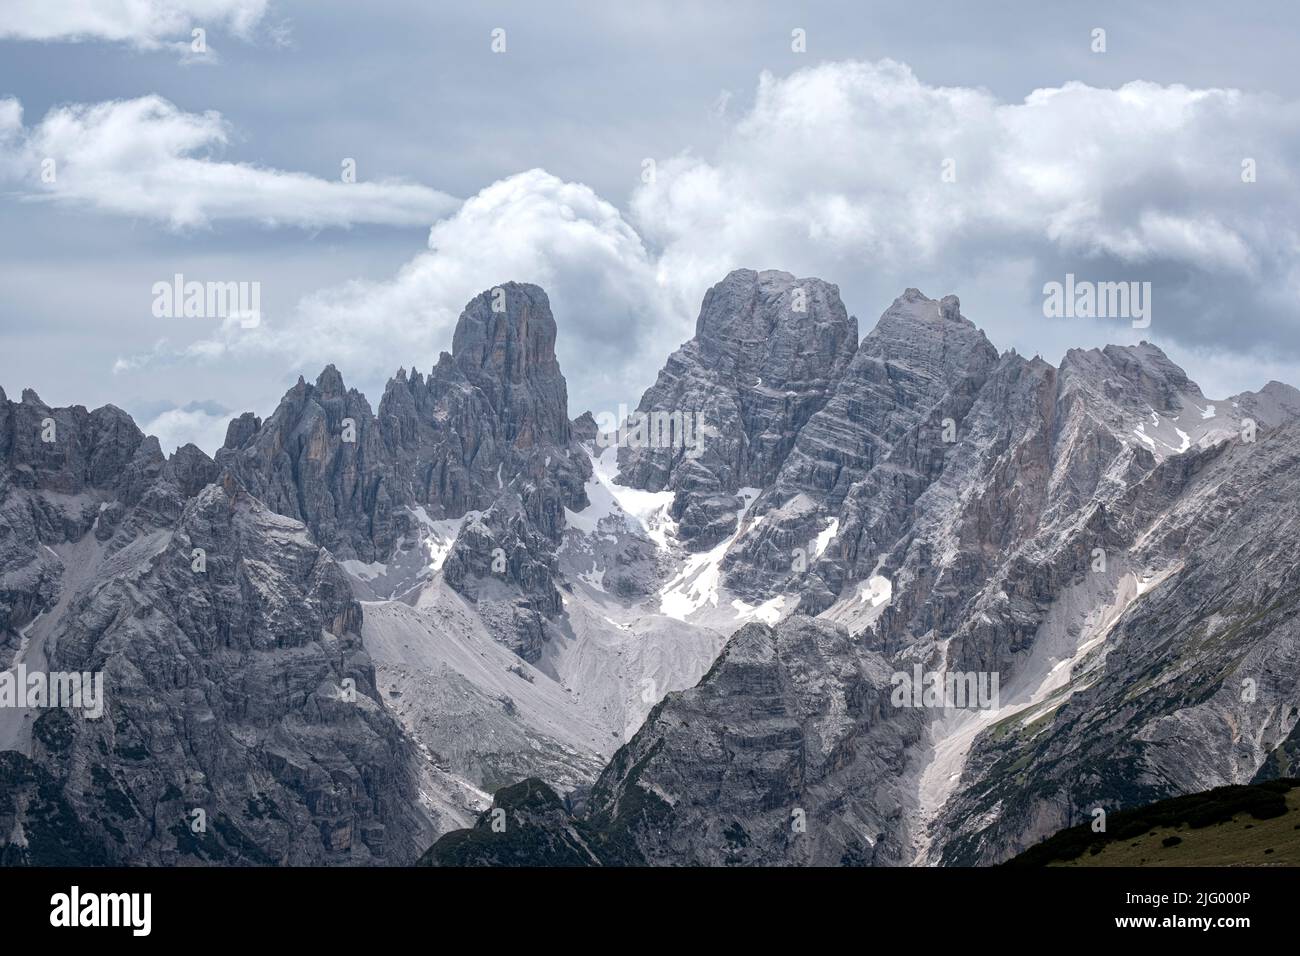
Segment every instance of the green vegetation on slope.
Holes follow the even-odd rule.
[[[1106,833],[1094,833],[1088,823],[1063,831],[1007,862],[1007,866],[1300,866],[1300,779],[1277,779],[1245,786],[1227,786],[1110,814]]]

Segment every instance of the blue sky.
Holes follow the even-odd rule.
[[[669,352],[690,335],[701,295],[731,267],[779,268],[836,282],[864,334],[904,287],[961,295],[964,312],[1000,346],[1058,361],[1065,348],[1149,339],[1167,349],[1215,398],[1277,378],[1300,385],[1300,176],[1299,13],[1291,3],[825,3],[609,4],[123,0],[113,3],[2,1],[0,19],[0,382],[12,397],[30,385],[49,403],[119,404],[170,445],[192,439],[212,452],[232,412],[268,413],[300,373],[312,378],[330,360],[374,402],[397,366],[432,366],[467,298],[504,280],[536,281],[551,293],[573,413],[634,405]],[[257,329],[152,315],[152,286],[180,272],[192,280],[260,282],[263,317]],[[1041,286],[1068,273],[1100,281],[1151,281],[1152,327],[1137,331],[1121,320],[1045,319]],[[357,160],[357,183],[340,182],[343,159]],[[206,29],[208,52],[190,50],[193,27]],[[1256,160],[1256,181],[1241,181],[1242,159]],[[492,29],[505,29],[506,52],[492,52]],[[806,53],[790,49],[793,29],[806,31]],[[53,158],[56,182],[41,180],[41,161]],[[1093,29],[1105,29],[1106,52],[1094,52]]]

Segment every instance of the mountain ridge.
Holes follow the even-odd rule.
[[[129,662],[116,638],[101,652],[83,616],[114,616],[143,598],[139,613],[174,623],[195,598],[178,550],[197,514],[212,514],[211,572],[236,587],[221,613],[257,626],[289,660],[306,648],[348,648],[315,657],[315,691],[292,691],[235,667],[263,713],[291,723],[306,705],[325,734],[272,772],[328,759],[356,774],[347,799],[299,774],[271,798],[288,822],[278,829],[225,798],[217,844],[163,838],[131,857],[121,819],[79,795],[81,785],[43,737],[80,753],[104,738],[84,719],[36,736],[22,714],[0,721],[0,742],[37,761],[9,783],[28,801],[33,774],[52,773],[98,850],[113,859],[163,861],[180,851],[248,862],[411,861],[438,836],[482,819],[491,789],[516,776],[561,788],[622,862],[731,864],[996,862],[1094,799],[1118,803],[1288,767],[1300,701],[1273,675],[1296,675],[1283,617],[1203,604],[1210,576],[1264,582],[1281,594],[1295,565],[1280,549],[1291,520],[1284,472],[1300,442],[1300,393],[1279,383],[1213,403],[1153,344],[1069,351],[1059,366],[995,349],[951,295],[936,301],[908,288],[861,340],[834,284],[781,272],[736,270],[706,294],[694,337],[671,355],[637,412],[702,416],[705,442],[697,457],[679,443],[609,446],[590,412],[571,419],[548,298],[537,286],[509,282],[474,297],[430,374],[398,369],[376,409],[329,364],[312,384],[300,377],[271,416],[237,415],[215,460],[189,445],[168,456],[119,409],[47,409],[29,389],[18,404],[0,396],[0,625],[6,664]],[[127,752],[174,779],[213,758],[251,767],[267,756],[230,742],[165,758],[170,720],[141,712],[147,698],[174,715],[187,711],[150,682],[113,670],[124,696],[108,705]],[[999,674],[1005,698],[992,725],[971,712],[902,710],[890,703],[890,678],[913,667]],[[1234,671],[1180,671],[1196,653],[1131,654],[1123,640],[1156,599],[1231,639]],[[1193,774],[1143,767],[1140,734],[1174,718],[1194,721],[1193,739],[1221,742],[1224,726],[1249,727],[1260,742],[1230,760],[1231,740],[1187,754]],[[1068,783],[1089,768],[1067,762],[1050,745],[1075,720],[1103,729],[1101,750],[1134,753],[1108,790]],[[139,810],[176,814],[127,757],[111,756],[101,769]],[[319,640],[309,639],[281,599],[329,581]],[[1125,693],[1141,691],[1146,725],[1115,719],[1096,679],[1116,667]],[[226,653],[200,636],[234,626],[206,612],[194,633],[196,674]],[[1143,667],[1221,702],[1199,709],[1157,692]],[[574,826],[543,798],[537,816],[559,826],[552,847],[573,847]],[[1013,779],[1035,765],[1067,792],[1034,794]],[[1225,704],[1230,680],[1252,679],[1266,703]],[[135,593],[114,586],[115,555],[141,563]],[[234,689],[213,707],[218,724],[240,725]],[[212,520],[245,502],[244,532]],[[306,586],[301,568],[312,547],[321,578]],[[52,418],[64,444],[38,440],[43,419]],[[1212,571],[1197,562],[1198,541],[1215,547]],[[168,629],[141,632],[170,655]],[[1271,501],[1272,528],[1247,490]],[[235,644],[236,660],[250,664],[258,649]],[[345,679],[360,696],[338,711]],[[460,863],[480,843],[457,837]]]

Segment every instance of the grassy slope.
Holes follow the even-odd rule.
[[[1230,787],[1164,801],[1112,815],[1107,834],[1094,834],[1087,825],[1061,832],[1009,862],[1013,866],[1300,866],[1300,779],[1246,787]],[[1164,841],[1177,837],[1178,843],[1165,847]]]

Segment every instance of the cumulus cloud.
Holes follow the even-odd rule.
[[[170,454],[185,443],[193,443],[208,454],[213,455],[223,445],[228,424],[233,416],[222,406],[209,402],[190,402],[186,406],[165,410],[140,427],[143,432],[157,437],[164,454]]]
[[[1004,103],[985,90],[927,85],[902,63],[829,62],[782,77],[762,75],[754,105],[713,158],[682,156],[660,160],[656,180],[640,187],[630,201],[632,221],[660,255],[660,271],[696,295],[734,264],[769,264],[851,285],[867,270],[910,286],[929,274],[944,276],[944,291],[957,290],[997,262],[1028,261],[1033,293],[1068,268],[1105,280],[1154,279],[1167,332],[1201,342],[1222,338],[1225,306],[1237,299],[1244,311],[1264,309],[1279,288],[1294,303],[1300,252],[1300,184],[1289,170],[1300,148],[1300,115],[1295,104],[1233,90],[1199,89],[1137,81],[1109,90],[1076,83],[1034,91],[1021,102]],[[1253,160],[1257,182],[1243,182],[1243,160]],[[1209,284],[1227,293],[1205,301]],[[1261,311],[1257,334],[1269,334]]]
[[[670,306],[657,279],[655,265],[638,236],[615,208],[584,185],[566,182],[541,170],[531,170],[490,185],[431,228],[427,248],[387,281],[351,281],[307,296],[289,316],[265,315],[259,327],[247,330],[228,320],[213,335],[174,351],[161,343],[148,353],[118,358],[115,370],[126,373],[176,359],[207,361],[273,355],[307,371],[334,362],[352,382],[381,383],[401,364],[427,369],[450,344],[454,324],[465,304],[480,292],[507,281],[532,282],[546,289],[559,325],[558,349],[575,411],[598,402],[637,401],[641,395],[629,387],[662,361],[663,335],[689,337],[690,323]]]
[[[396,181],[346,183],[290,171],[220,160],[217,155],[232,138],[229,125],[219,112],[187,113],[159,95],[54,108],[35,126],[23,126],[21,103],[13,99],[0,100],[0,175],[19,184],[24,198],[80,205],[103,212],[157,220],[176,228],[201,227],[218,220],[243,220],[266,224],[317,228],[369,223],[400,226],[426,225],[456,207],[458,200],[426,186]]]
[[[79,41],[92,40],[125,42],[144,49],[154,49],[180,38],[189,39],[193,28],[221,28],[245,39],[263,19],[268,8],[268,0],[39,0],[26,3],[7,3],[0,24],[0,38],[42,41]]]
[[[985,90],[927,85],[900,63],[827,62],[783,77],[761,76],[755,101],[710,158],[682,155],[659,159],[655,178],[631,194],[627,215],[588,188],[535,169],[492,184],[432,226],[428,247],[388,280],[344,283],[307,297],[287,316],[267,315],[256,330],[230,324],[179,352],[165,349],[118,360],[125,371],[182,359],[215,363],[245,356],[276,356],[305,371],[334,361],[353,383],[381,383],[398,363],[427,367],[449,343],[456,318],[467,299],[505,280],[533,281],[549,291],[560,328],[559,349],[575,412],[636,401],[673,348],[688,338],[704,291],[734,267],[778,268],[835,281],[865,330],[904,287],[961,294],[966,312],[1000,345],[1057,360],[1066,348],[1150,338],[1182,355],[1259,355],[1292,362],[1300,352],[1295,306],[1300,288],[1300,180],[1287,170],[1300,150],[1300,111],[1295,104],[1244,92],[1136,82],[1111,90],[1070,83],[1004,103]],[[1108,320],[1047,320],[1042,315],[1042,286],[1070,272],[1098,281],[1152,281],[1153,325],[1140,332]],[[1243,181],[1245,159],[1252,159],[1257,181]]]

